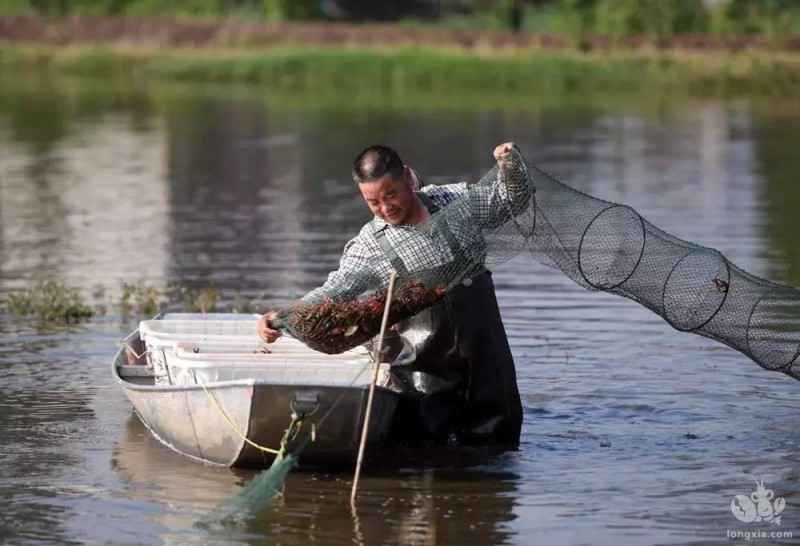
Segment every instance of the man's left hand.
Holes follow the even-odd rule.
[[[511,154],[514,148],[516,148],[516,144],[512,142],[507,142],[497,146],[494,150],[493,154],[495,159],[498,163],[502,162],[506,162],[511,159]]]

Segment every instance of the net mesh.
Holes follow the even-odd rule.
[[[390,324],[403,320],[436,303],[458,284],[527,250],[540,262],[558,269],[584,288],[613,293],[634,300],[664,318],[675,329],[712,338],[742,352],[766,369],[781,371],[800,379],[800,290],[758,278],[738,268],[716,250],[679,239],[650,224],[633,208],[589,196],[526,164],[516,147],[507,158],[499,162],[476,184],[444,186],[451,199],[424,224],[408,229],[391,229],[384,238],[389,244],[380,249],[373,234],[362,232],[361,237],[373,243],[347,271],[347,254],[337,275],[332,275],[324,287],[289,309],[283,310],[273,324],[286,330],[315,349],[329,353],[341,352],[371,339],[379,329],[390,269],[398,271],[397,289],[390,309]]]

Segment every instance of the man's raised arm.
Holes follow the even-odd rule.
[[[531,199],[535,191],[524,159],[518,147],[512,141],[498,145],[492,152],[497,163],[497,173],[491,185],[478,185],[471,187],[471,210],[483,227],[495,228],[500,226],[514,217],[521,215],[530,205]]]

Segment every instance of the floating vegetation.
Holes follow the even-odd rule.
[[[164,296],[164,292],[155,287],[143,282],[132,284],[123,281],[122,286],[122,295],[119,307],[120,311],[123,316],[134,314],[148,316],[154,316],[159,312],[162,305],[165,301]]]
[[[202,313],[215,312],[217,309],[217,303],[219,299],[219,293],[215,287],[206,287],[198,290],[173,283],[169,285],[165,293],[170,302],[180,302],[184,311],[189,312],[198,312]]]
[[[200,290],[197,294],[192,306],[187,308],[192,311],[198,311],[204,313],[216,311],[216,304],[219,298],[219,295],[216,289],[212,287],[208,287]]]
[[[214,286],[195,289],[173,283],[164,288],[144,281],[131,282],[123,281],[119,290],[110,290],[102,284],[95,285],[87,298],[81,290],[57,281],[39,281],[28,289],[9,293],[4,302],[0,302],[0,312],[17,317],[34,317],[43,322],[74,322],[92,317],[117,313],[124,318],[135,316],[151,317],[168,310],[205,313],[218,311],[221,294]],[[224,307],[232,312],[253,313],[256,306],[237,292],[232,302]]]
[[[10,294],[5,304],[5,311],[12,315],[35,317],[43,322],[56,322],[65,323],[74,322],[91,317],[95,312],[85,301],[79,290],[69,287],[58,281],[42,281],[25,291]]]
[[[249,314],[257,312],[256,307],[252,301],[247,299],[238,291],[235,295],[233,303],[231,309],[232,312],[237,313],[244,313]]]

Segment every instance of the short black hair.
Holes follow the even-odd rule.
[[[393,149],[387,146],[381,145],[373,145],[365,149],[358,155],[354,161],[352,173],[353,180],[359,184],[380,178],[384,176],[388,173],[392,179],[399,180],[403,174],[404,164],[398,153]]]

